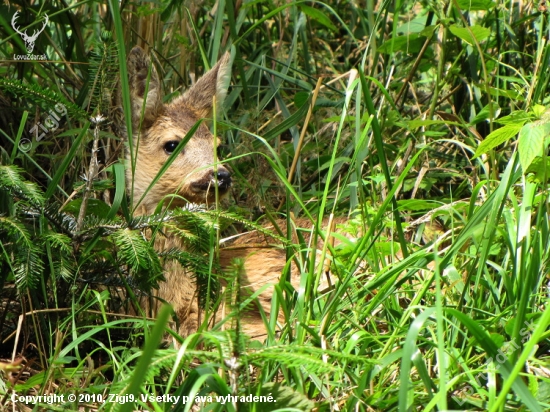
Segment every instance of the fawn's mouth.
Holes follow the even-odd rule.
[[[190,187],[192,191],[200,196],[204,196],[205,199],[210,200],[214,200],[216,191],[220,197],[225,195],[230,189],[232,181],[231,177],[228,171],[220,168],[215,176],[213,171],[202,179],[191,183]]]
[[[230,184],[219,184],[219,182],[212,181],[205,185],[192,185],[191,188],[194,193],[199,197],[203,198],[203,200],[212,201],[215,199],[216,193],[216,182],[217,184],[217,192],[219,197],[225,196],[228,192],[231,186]]]
[[[216,202],[216,191],[218,200],[224,197],[229,191],[231,185],[226,183],[227,184],[222,184],[213,181],[206,184],[195,185],[191,185],[191,192],[186,197],[188,201],[199,204],[210,204]],[[216,183],[218,183],[217,186],[217,191],[216,188]]]

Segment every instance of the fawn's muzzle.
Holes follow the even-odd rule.
[[[217,185],[219,195],[224,195],[229,189],[231,185],[232,181],[231,176],[228,170],[223,167],[218,167],[217,174],[214,173],[214,170],[209,171],[206,176],[202,179],[191,184],[192,190],[196,192],[214,192],[214,187]]]

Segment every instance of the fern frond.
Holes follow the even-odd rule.
[[[58,253],[53,255],[55,260],[53,263],[55,272],[57,276],[62,278],[66,281],[70,281],[74,279],[75,271],[69,257],[72,251],[71,243],[71,239],[67,236],[61,233],[51,232],[49,231],[43,235],[43,241],[49,243],[50,247]]]
[[[146,240],[140,231],[127,229],[118,230],[111,235],[117,247],[121,264],[129,266],[130,274],[135,278],[140,288],[148,291],[153,287],[157,287],[156,283],[162,277],[162,267],[160,263],[159,257],[152,244]]]
[[[168,220],[166,214],[162,213],[161,214],[157,214],[141,216],[134,216],[132,220],[128,223],[128,227],[134,229],[139,229],[141,230],[149,228],[153,229],[157,227],[164,222]]]
[[[97,113],[105,114],[110,112],[119,74],[118,61],[118,50],[117,43],[112,41],[112,36],[110,32],[106,31],[101,34],[101,42],[97,42],[94,48],[90,53],[90,67],[89,71],[91,85],[90,113]]]
[[[183,240],[184,243],[189,251],[197,253],[201,253],[207,249],[207,242],[208,238],[200,234],[202,227],[193,225],[193,223],[188,221],[180,222],[171,222],[167,222],[163,224],[163,231],[167,231]]]
[[[83,223],[82,233],[87,233],[85,232],[95,233],[99,227],[105,229],[107,233],[117,231],[115,230],[124,229],[128,227],[128,226],[125,222],[117,216],[109,219],[92,214],[88,214]]]
[[[33,289],[38,285],[39,281],[42,276],[44,268],[42,257],[42,252],[39,247],[32,245],[24,247],[28,245],[20,245],[15,251],[14,271],[16,284],[19,290],[23,291],[27,289]]]
[[[69,101],[63,96],[56,93],[50,89],[41,88],[41,87],[35,84],[26,84],[20,81],[5,79],[0,79],[0,90],[4,90],[16,95],[32,101],[45,109],[53,108],[57,104],[61,104],[65,106],[67,112],[72,118],[85,119],[88,117],[87,113],[75,104]]]
[[[51,232],[51,231],[44,234],[43,237],[44,241],[50,242],[51,247],[58,249],[60,252],[68,254],[72,252],[71,243],[71,239],[67,236],[61,233]]]
[[[66,256],[61,255],[59,261],[54,262],[54,267],[57,277],[61,277],[64,281],[69,282],[74,281],[76,272],[74,267],[75,263],[65,257]]]
[[[143,268],[147,268],[149,264],[146,257],[148,254],[148,242],[143,237],[141,233],[137,231],[128,229],[122,229],[113,233],[112,236],[123,260],[131,269],[136,270]]]
[[[13,165],[0,165],[0,190],[6,190],[14,196],[27,201],[36,207],[36,206],[41,207],[44,203],[44,195],[40,188],[35,184],[24,179],[22,175],[24,171],[18,167]]]
[[[4,232],[7,233],[9,239],[16,243],[22,242],[28,249],[32,244],[32,240],[30,235],[28,231],[24,225],[19,221],[15,219],[10,217],[0,216],[0,233]]]

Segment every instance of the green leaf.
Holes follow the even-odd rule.
[[[453,34],[469,44],[474,46],[475,42],[474,39],[479,43],[488,38],[491,32],[490,29],[475,25],[468,28],[460,27],[456,25],[452,25],[448,28]]]
[[[489,91],[490,95],[499,98],[507,98],[518,102],[522,102],[525,101],[523,94],[513,89],[509,89],[493,87],[489,87]]]
[[[158,347],[164,335],[165,329],[173,309],[168,305],[163,305],[160,310],[152,332],[148,337],[146,344],[130,379],[130,382],[124,394],[129,394],[133,395],[135,399],[138,399],[141,385],[147,375],[147,371],[153,361],[153,358]],[[122,404],[119,410],[122,412],[134,410],[134,402],[128,402]]]
[[[90,124],[88,121],[79,131],[77,138],[71,142],[70,149],[64,157],[62,162],[51,181],[48,185],[45,195],[46,199],[49,199],[54,193],[58,185],[65,173],[67,169],[71,163],[77,155],[77,151],[82,148],[82,142],[87,133]],[[77,130],[75,128],[75,133]]]
[[[295,104],[297,108],[301,108],[309,100],[310,94],[309,92],[302,91],[295,93],[294,100]]]
[[[512,124],[517,124],[522,126],[522,125],[531,120],[531,116],[527,113],[524,111],[518,110],[520,111],[515,111],[506,116],[503,117],[495,120],[495,123],[496,122],[503,125]]]
[[[124,165],[120,163],[113,164],[113,170],[115,177],[115,188],[116,186],[115,196],[110,210],[107,215],[107,219],[111,219],[115,216],[121,205],[125,191],[125,170]]]
[[[388,54],[393,53],[400,51],[405,52],[410,54],[417,53],[420,51],[427,37],[414,33],[413,34],[401,36],[396,36],[382,44],[378,49],[379,52]]]
[[[522,127],[519,134],[518,145],[519,158],[524,174],[535,158],[542,155],[545,137],[550,133],[550,124],[548,123],[539,124],[533,123],[528,123]]]
[[[548,180],[550,168],[550,158],[546,157],[545,161],[540,157],[536,157],[529,166],[524,172],[525,175],[529,175],[528,178],[529,181],[534,181],[539,183],[543,183]]]
[[[486,11],[491,9],[495,7],[495,3],[490,0],[457,0],[458,5],[462,11]]]
[[[536,104],[532,107],[532,111],[536,118],[541,118],[544,114],[546,111],[546,107],[542,105]]]
[[[496,102],[492,102],[483,107],[483,108],[474,118],[470,123],[470,125],[475,125],[481,122],[490,118],[490,117],[494,119],[496,117],[497,117],[500,111],[500,108]]]
[[[404,199],[398,201],[399,209],[405,211],[409,211],[430,210],[435,209],[443,204],[439,201],[428,200],[414,199]]]
[[[300,7],[303,12],[310,18],[315,20],[319,23],[323,25],[332,31],[336,31],[337,27],[333,25],[329,18],[328,18],[326,14],[319,10],[312,7],[301,4]]]
[[[306,114],[310,105],[304,104],[293,114],[284,120],[278,125],[268,131],[264,135],[264,139],[269,140],[276,137],[297,124]]]
[[[490,333],[491,340],[493,341],[498,348],[502,347],[506,340],[504,336],[500,334],[496,333]]]
[[[523,125],[515,124],[510,124],[494,131],[488,135],[485,139],[479,146],[474,155],[473,160],[481,155],[486,153],[490,150],[514,137],[521,129]]]
[[[110,208],[106,203],[99,199],[89,198],[88,203],[86,211],[86,216],[93,215],[97,216],[101,218],[105,218],[109,212]],[[82,198],[76,199],[68,203],[63,209],[63,211],[70,213],[76,216],[78,216],[82,202]]]

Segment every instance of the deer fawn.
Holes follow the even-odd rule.
[[[185,93],[167,105],[162,102],[162,86],[158,75],[147,54],[140,47],[134,47],[128,56],[127,63],[132,113],[132,137],[128,136],[121,117],[121,95],[117,96],[117,107],[114,114],[116,132],[124,138],[131,138],[136,154],[135,173],[132,180],[129,149],[126,155],[128,165],[127,174],[128,190],[132,196],[137,215],[151,215],[159,203],[169,195],[179,195],[169,199],[171,207],[183,206],[189,202],[201,204],[214,202],[216,190],[220,197],[227,193],[231,185],[231,177],[229,171],[221,165],[214,171],[215,155],[217,140],[203,122],[175,160],[156,184],[147,192],[151,182],[187,133],[201,119],[211,117],[214,97],[220,106],[226,95],[230,72],[230,57],[227,52],[216,65],[201,78]],[[164,267],[166,281],[161,283],[157,293],[158,297],[172,304],[180,325],[179,332],[185,336],[197,330],[198,320],[197,288],[190,276],[178,262],[170,261]],[[158,233],[154,240],[155,250],[161,251],[183,247],[181,239],[169,233],[163,235]]]
[[[174,194],[180,195],[170,199],[170,207],[183,206],[189,202],[201,204],[215,201],[215,188],[221,197],[228,192],[232,179],[227,169],[219,165],[215,174],[213,167],[217,139],[210,132],[207,126],[202,124],[158,182],[146,193],[150,184],[178,144],[199,119],[211,117],[214,96],[218,105],[222,103],[226,93],[230,73],[229,54],[225,54],[219,62],[190,88],[185,94],[166,105],[162,102],[161,84],[158,75],[146,53],[137,46],[130,52],[127,62],[132,111],[133,144],[137,151],[135,171],[132,185],[132,172],[128,167],[127,174],[128,190],[132,192],[137,214],[145,215],[152,214],[157,206],[166,196]],[[281,274],[286,261],[286,252],[279,247],[269,247],[265,239],[251,233],[238,240],[232,249],[220,249],[220,263],[225,267],[229,267],[233,258],[244,258],[244,270],[241,281],[243,299],[267,283],[275,283]],[[197,330],[199,318],[197,289],[189,274],[177,261],[166,262],[164,269],[166,281],[160,284],[157,296],[173,305],[180,326],[179,331],[184,336]],[[264,335],[265,328],[258,308],[247,311],[242,318],[242,330],[253,336]],[[183,247],[181,239],[169,233],[156,235],[155,247],[159,252]],[[268,288],[257,299],[264,312],[269,313],[273,288]],[[115,127],[124,138],[129,138],[120,119],[122,110],[119,95],[115,115]],[[298,279],[295,269],[291,280],[295,287]],[[130,153],[126,153],[127,161],[130,165]]]

